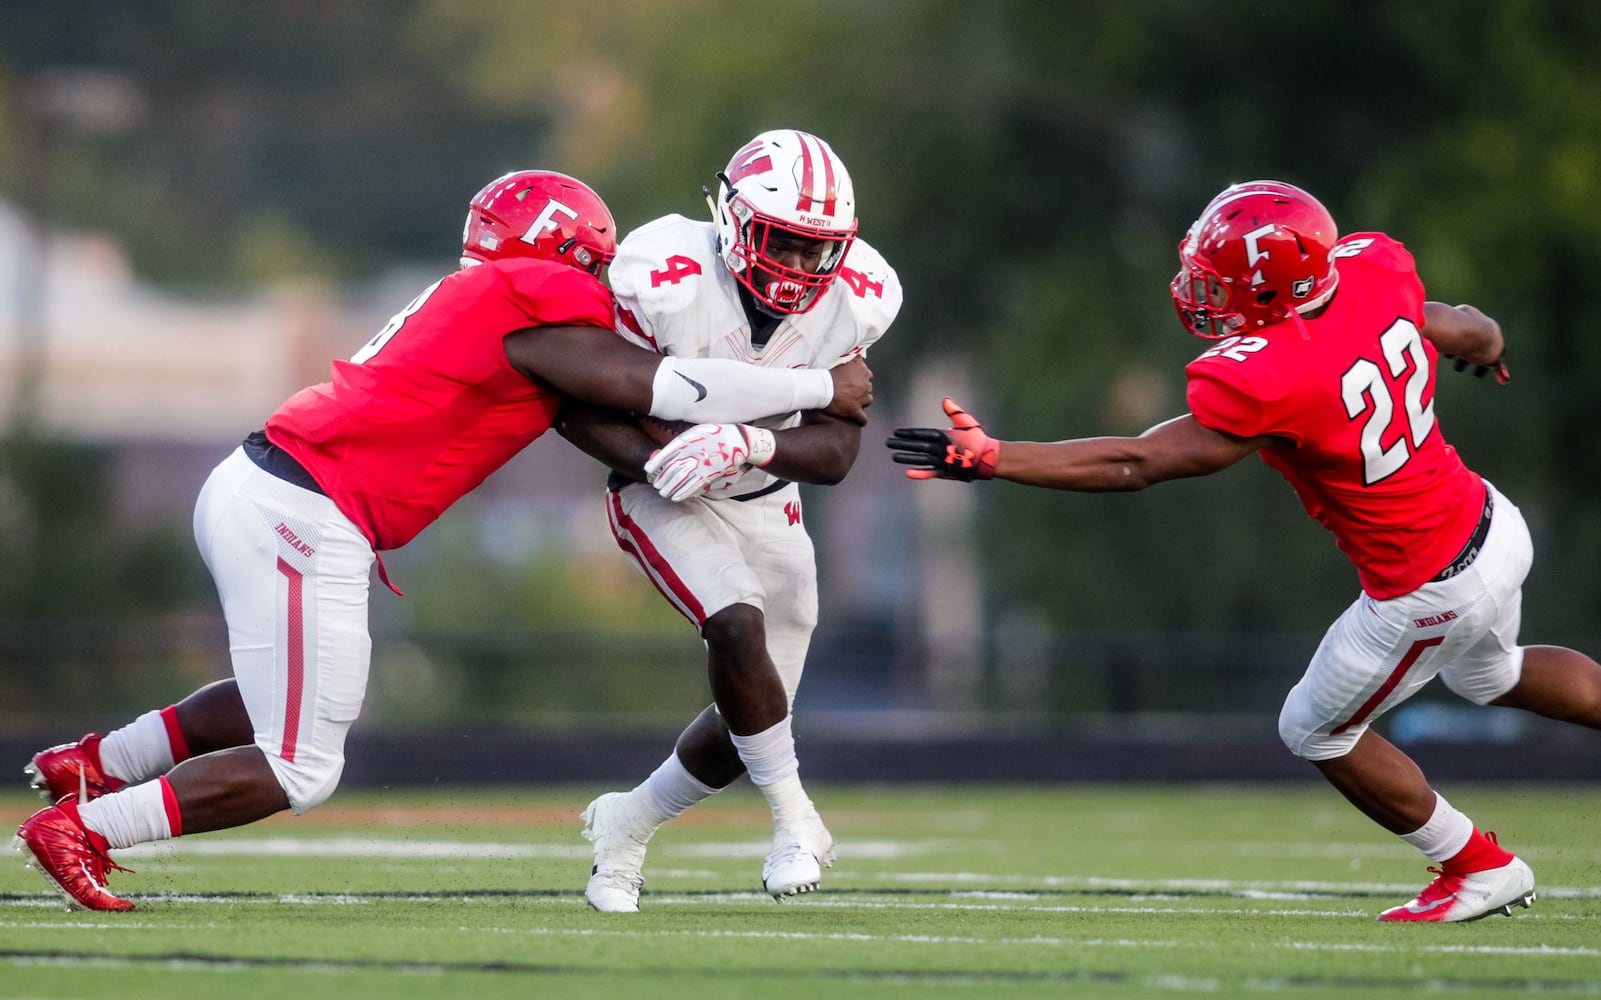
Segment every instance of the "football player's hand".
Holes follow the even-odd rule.
[[[698,424],[681,433],[652,455],[643,468],[648,481],[664,499],[677,502],[724,487],[750,467],[764,465],[772,459],[775,449],[772,431],[741,424]]]
[[[866,408],[872,405],[872,372],[864,360],[858,358],[849,362],[837,365],[829,370],[834,383],[834,397],[825,412],[864,427],[867,422]]]
[[[978,420],[947,396],[942,405],[952,424],[949,429],[923,428],[900,428],[886,442],[896,463],[911,466],[906,472],[907,478],[918,479],[942,478],[963,481],[994,478],[1000,442],[984,433]]]
[[[1472,366],[1474,376],[1481,378],[1494,371],[1498,384],[1505,385],[1510,382],[1510,372],[1505,362],[1506,354],[1505,342],[1499,323],[1476,307],[1465,303],[1446,309],[1438,308],[1444,304],[1426,303],[1425,335],[1429,334],[1437,320],[1447,320],[1447,329],[1466,331],[1451,339],[1451,346],[1442,350],[1442,356],[1453,359],[1455,371],[1462,372]]]
[[[1488,373],[1494,371],[1498,384],[1507,385],[1510,381],[1510,373],[1506,363],[1504,349],[1501,356],[1494,361],[1488,364],[1473,366],[1473,376],[1482,378]],[[1454,370],[1460,372],[1466,370],[1470,363],[1466,359],[1450,355],[1445,355],[1454,361]]]

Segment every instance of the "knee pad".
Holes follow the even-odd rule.
[[[1331,724],[1319,719],[1309,710],[1302,694],[1302,687],[1298,685],[1285,700],[1278,722],[1279,737],[1292,753],[1299,758],[1313,762],[1335,759],[1349,754],[1368,727],[1366,723],[1351,727],[1338,735],[1331,735],[1327,730]]]
[[[1484,658],[1464,657],[1450,664],[1440,672],[1439,677],[1449,690],[1473,704],[1486,705],[1510,691],[1521,679],[1523,647],[1515,647],[1512,656]]]
[[[345,762],[343,755],[304,755],[291,760],[269,753],[267,758],[295,814],[300,815],[327,800],[339,783]]]

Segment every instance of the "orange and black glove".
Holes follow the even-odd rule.
[[[906,470],[906,477],[914,479],[948,479],[963,481],[994,478],[1000,442],[986,435],[978,421],[947,396],[942,404],[953,425],[948,429],[928,428],[900,428],[884,443],[892,450],[894,463],[913,467]]]
[[[1502,355],[1495,361],[1487,365],[1475,365],[1473,369],[1473,376],[1483,378],[1487,373],[1494,372],[1498,383],[1506,386],[1510,381],[1510,373],[1505,360],[1505,350]],[[1466,370],[1470,363],[1465,359],[1452,355],[1442,355],[1454,361],[1454,370],[1460,372]]]

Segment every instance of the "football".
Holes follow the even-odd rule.
[[[689,421],[667,421],[647,415],[637,415],[637,423],[653,441],[659,446],[665,445],[679,434],[696,425]]]

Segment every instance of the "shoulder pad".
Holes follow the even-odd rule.
[[[619,245],[617,255],[609,266],[608,272],[615,295],[641,303],[651,312],[681,308],[690,302],[706,281],[716,281],[726,268],[717,252],[715,231],[711,223],[696,222],[680,215],[670,215],[651,222],[628,234]]]
[[[1415,271],[1415,261],[1410,253],[1401,242],[1383,233],[1375,232],[1352,233],[1338,241],[1331,255],[1335,259],[1337,267],[1344,268],[1349,264],[1357,266],[1371,266],[1397,272],[1408,273]]]
[[[841,264],[839,274],[829,294],[844,297],[851,314],[869,335],[867,341],[875,340],[886,330],[897,316],[903,301],[903,291],[896,272],[875,248],[858,238]]]

